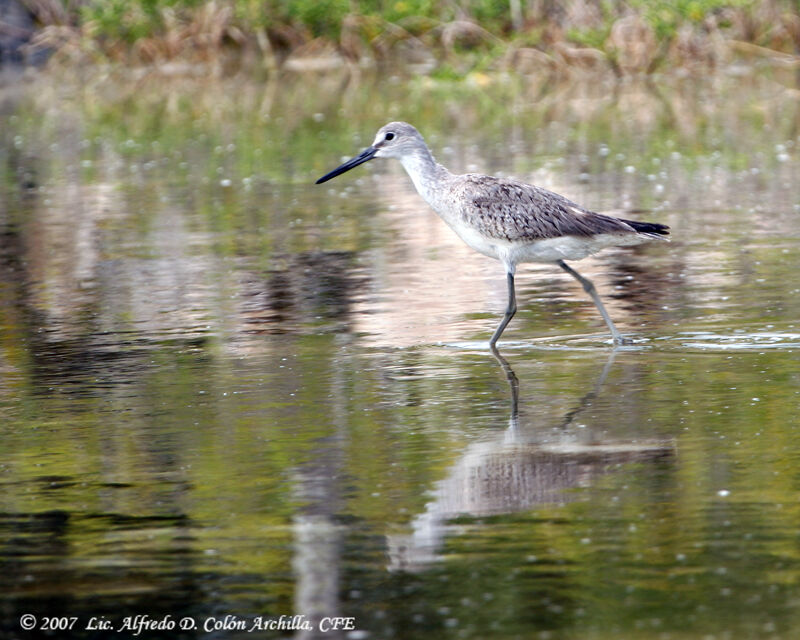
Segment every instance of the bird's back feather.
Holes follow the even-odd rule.
[[[511,242],[529,242],[565,236],[589,237],[604,234],[626,234],[668,235],[667,226],[654,223],[642,223],[623,220],[587,210],[563,196],[539,187],[511,179],[475,174],[454,176],[447,197],[450,201],[449,205],[459,211],[459,223],[471,226],[482,235]]]

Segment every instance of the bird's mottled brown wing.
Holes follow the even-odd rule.
[[[587,237],[600,234],[615,233],[635,233],[634,229],[621,220],[586,210],[568,199],[548,190],[511,179],[498,178],[476,174],[468,174],[457,177],[452,192],[453,204],[459,208],[462,221],[486,236],[511,241],[529,241],[566,236],[576,236]]]

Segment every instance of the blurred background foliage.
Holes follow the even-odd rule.
[[[567,0],[463,0],[443,3],[417,0],[22,0],[41,28],[33,44],[51,49],[68,58],[78,57],[146,64],[177,60],[215,62],[232,57],[279,67],[291,58],[295,66],[308,59],[363,66],[388,61],[426,63],[428,71],[451,68],[457,55],[457,71],[501,66],[517,68],[608,67],[619,72],[648,72],[667,67],[708,67],[725,63],[735,56],[774,60],[789,65],[796,65],[800,48],[800,4],[795,0]]]

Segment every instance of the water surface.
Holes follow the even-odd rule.
[[[191,617],[199,628],[141,637],[254,637],[205,622],[301,615],[315,624],[325,616],[353,616],[356,631],[260,631],[261,637],[392,638],[791,638],[800,624],[800,284],[799,105],[793,78],[754,70],[743,75],[633,82],[473,76],[460,83],[410,78],[295,77],[200,84],[194,80],[41,77],[2,94],[0,141],[0,544],[3,635],[23,639],[22,614],[79,616],[77,627],[52,637],[116,638],[125,615]],[[506,303],[501,265],[468,250],[426,207],[399,166],[377,160],[317,188],[312,181],[371,142],[375,129],[395,117],[411,121],[424,133],[438,159],[453,170],[511,175],[554,189],[595,210],[670,224],[674,241],[609,251],[574,265],[594,281],[630,346],[614,350],[592,302],[568,275],[544,264],[521,267],[517,280],[519,309],[501,344],[502,364],[485,347]],[[113,630],[85,630],[92,615],[111,622]]]

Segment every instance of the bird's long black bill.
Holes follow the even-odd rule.
[[[362,152],[362,153],[346,162],[337,168],[317,180],[315,184],[320,184],[325,182],[352,169],[357,166],[366,162],[372,159],[377,151],[377,149],[373,147],[369,147]]]

